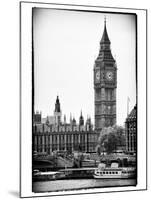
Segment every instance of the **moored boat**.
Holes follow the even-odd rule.
[[[66,177],[65,174],[66,173],[60,172],[48,171],[50,172],[38,172],[33,175],[34,182],[35,181],[44,181],[53,180],[64,179]]]
[[[94,173],[93,177],[97,179],[113,179],[120,178],[118,179],[125,178],[134,178],[136,175],[136,169],[133,167],[123,167],[119,168],[117,163],[112,163],[111,167],[105,167],[107,166],[103,163],[101,163],[97,166],[99,167],[94,171]]]

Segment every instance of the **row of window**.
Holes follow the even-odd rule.
[[[118,172],[116,171],[105,171],[101,172],[97,172],[97,174],[118,174]]]
[[[94,145],[92,146],[81,145],[81,143],[79,148],[77,145],[66,144],[68,145],[65,146],[64,144],[60,145],[59,146],[54,144],[55,145],[50,146],[40,145],[37,146],[37,145],[34,146],[34,150],[40,152],[42,152],[44,150],[46,152],[50,152],[51,149],[51,151],[58,150],[69,150],[74,149],[72,150],[77,150],[78,147],[79,149],[80,147],[81,151],[85,151],[89,149],[89,151],[93,151],[95,150],[95,146]]]
[[[43,132],[48,134],[50,133],[54,134],[60,132],[58,133],[62,132],[64,133],[68,133],[72,132],[70,133],[82,132],[80,133],[84,132],[88,132],[92,130],[91,127],[91,125],[87,124],[87,126],[79,125],[75,125],[67,127],[65,126],[61,127],[61,126],[49,128],[48,127],[44,127],[42,126],[37,128],[35,125],[34,130],[35,135],[37,133],[43,133]]]
[[[73,143],[78,143],[79,141],[80,138],[80,140],[80,142],[84,143],[88,141],[84,141],[86,140],[85,136],[81,135],[80,137],[81,138],[74,136],[73,138],[70,136],[66,137],[66,143],[72,143],[72,139],[73,141]],[[65,138],[64,136],[60,137],[54,136],[56,137],[52,137],[52,142],[51,140],[52,144],[62,143],[65,143]],[[43,144],[43,139],[42,137],[44,136],[37,136],[39,137],[35,138],[34,143],[37,144],[37,143],[39,144]],[[48,144],[49,146],[50,142],[50,137],[48,136],[46,137],[45,135],[44,140],[44,144]]]

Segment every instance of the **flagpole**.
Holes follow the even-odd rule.
[[[130,100],[128,96],[127,99],[127,118],[129,114],[129,104]]]

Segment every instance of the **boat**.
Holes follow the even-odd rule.
[[[118,179],[127,178],[134,178],[136,175],[136,168],[132,167],[121,167],[121,169],[118,165],[118,163],[113,163],[112,162],[111,167],[105,167],[107,166],[103,163],[101,163],[97,166],[99,167],[94,171],[93,177],[97,179],[116,179],[120,178]]]
[[[64,179],[66,177],[65,173],[56,171],[57,172],[53,171],[49,171],[47,172],[37,172],[33,174],[33,177],[34,181],[44,181],[53,180]]]

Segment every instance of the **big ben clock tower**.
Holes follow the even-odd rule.
[[[107,31],[106,26],[106,21],[105,19],[104,26],[104,30],[102,38],[100,42],[100,47],[99,54],[96,60],[95,59],[94,70],[94,91],[95,95],[94,99],[95,103],[95,129],[96,131],[100,131],[105,127],[113,126],[116,122],[116,97],[117,77],[117,69],[116,62],[112,55],[110,47],[110,42]]]

